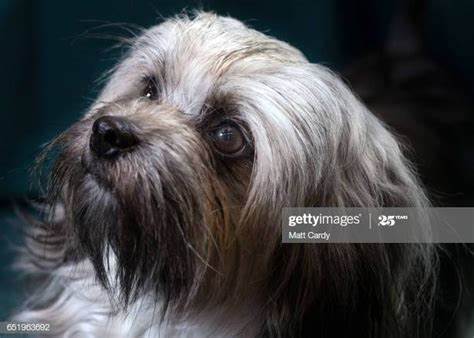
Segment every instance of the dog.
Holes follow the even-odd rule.
[[[281,244],[281,215],[283,207],[424,207],[430,205],[412,167],[395,137],[351,92],[339,77],[323,66],[310,63],[300,51],[286,43],[249,28],[238,20],[209,13],[198,12],[172,18],[133,37],[126,55],[111,72],[107,83],[84,117],[50,143],[47,152],[55,157],[46,192],[48,211],[41,221],[33,221],[19,265],[28,275],[37,277],[33,294],[14,318],[22,322],[50,322],[52,335],[63,337],[402,337],[430,336],[430,323],[436,272],[436,256],[432,246],[419,244]]]

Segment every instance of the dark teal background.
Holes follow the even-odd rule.
[[[115,63],[120,51],[108,51],[114,44],[113,40],[93,37],[97,35],[128,34],[117,27],[106,27],[108,23],[131,23],[146,27],[161,22],[160,18],[176,14],[185,9],[199,8],[233,16],[264,32],[291,43],[304,52],[311,61],[325,64],[331,68],[340,71],[360,56],[379,47],[387,35],[389,23],[397,6],[397,1],[355,1],[351,0],[291,1],[187,1],[181,0],[167,1],[115,0],[106,1],[0,0],[0,226],[3,232],[0,247],[0,320],[6,317],[18,298],[15,289],[17,276],[7,273],[13,256],[10,243],[16,241],[18,231],[10,224],[16,222],[11,212],[10,201],[27,196],[35,196],[35,191],[31,189],[28,171],[42,145],[63,130],[84,113],[100,88],[96,81],[102,73]],[[459,76],[472,89],[474,75],[473,44],[474,2],[470,0],[447,1],[443,0],[426,1],[427,17],[421,29],[427,49],[433,58]]]

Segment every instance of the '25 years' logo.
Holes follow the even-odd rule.
[[[395,224],[395,216],[391,215],[391,216],[380,215],[378,218],[378,221],[379,219],[378,225],[385,226],[394,226]]]

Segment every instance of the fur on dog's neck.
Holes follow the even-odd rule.
[[[30,301],[35,304],[47,304],[45,308],[25,310],[15,317],[15,320],[26,322],[46,322],[50,324],[52,334],[56,337],[88,336],[95,337],[187,337],[191,338],[212,337],[254,337],[258,335],[262,319],[255,310],[259,305],[255,297],[255,303],[243,305],[233,308],[221,306],[203,311],[198,314],[179,317],[168,314],[163,317],[162,303],[153,296],[142,295],[124,309],[114,301],[120,297],[107,291],[96,280],[94,268],[90,261],[84,260],[78,263],[62,266],[55,270],[44,285],[41,293],[37,293]],[[38,269],[32,261],[24,260],[20,263],[22,270],[31,271]],[[111,276],[113,273],[115,261],[113,257],[109,257]]]

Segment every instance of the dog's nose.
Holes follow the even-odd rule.
[[[99,157],[106,158],[110,158],[115,156],[122,152],[128,151],[134,148],[138,143],[138,139],[133,131],[133,127],[125,118],[113,116],[104,116],[97,119],[94,123],[92,128],[92,132],[90,140],[90,148],[94,154],[95,154]]]

